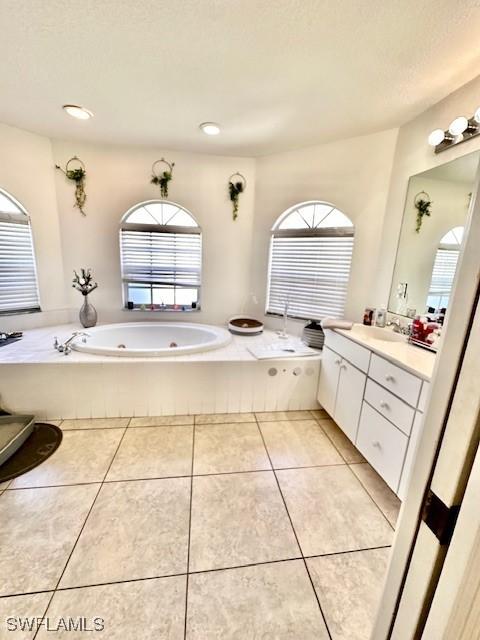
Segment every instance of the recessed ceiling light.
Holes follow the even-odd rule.
[[[207,135],[214,136],[219,134],[220,132],[220,128],[218,124],[211,122],[206,122],[199,125],[201,130]]]
[[[93,113],[87,109],[83,107],[76,105],[67,104],[63,105],[63,109],[71,116],[77,119],[87,120],[93,117]]]

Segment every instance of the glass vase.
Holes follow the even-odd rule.
[[[94,306],[88,302],[88,296],[84,296],[84,302],[80,310],[79,314],[79,318],[81,323],[84,328],[89,328],[95,326],[97,322],[97,312]]]

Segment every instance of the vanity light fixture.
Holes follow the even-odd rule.
[[[427,143],[435,148],[435,153],[438,153],[457,144],[470,139],[480,134],[480,107],[478,107],[472,117],[468,119],[466,116],[458,116],[449,125],[448,130],[436,129],[429,134]]]
[[[77,119],[83,120],[87,120],[93,117],[93,113],[87,109],[81,106],[71,104],[67,104],[62,107],[67,114]]]
[[[199,125],[199,128],[207,135],[211,136],[215,136],[219,134],[220,133],[220,129],[219,125],[213,122],[204,122]]]

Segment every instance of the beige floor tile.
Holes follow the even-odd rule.
[[[44,630],[37,636],[37,640],[47,640],[51,638],[64,637],[73,640],[83,640],[87,635],[110,640],[184,640],[184,628],[186,576],[172,577],[62,591],[57,591],[48,610],[48,617],[54,622],[66,615],[76,618],[86,617],[90,621],[95,618],[103,619],[104,630],[96,633],[77,632],[59,633]]]
[[[194,474],[202,474],[262,470],[272,469],[258,427],[256,423],[249,423],[241,424],[232,424],[206,425],[198,425],[195,430]]]
[[[33,640],[37,629],[36,624],[29,630],[27,629],[21,630],[20,625],[20,618],[33,618],[38,619],[42,618],[47,608],[52,593],[48,592],[36,594],[19,596],[0,599],[0,638],[15,640]]]
[[[98,490],[99,485],[82,485],[77,486],[19,490],[8,490],[2,496],[0,502],[0,595],[4,595],[47,590],[55,587]]]
[[[190,478],[171,478],[167,479],[110,483],[103,486],[73,553],[61,582],[61,588],[184,573],[187,565],[187,553],[190,497]]]
[[[334,421],[330,419],[325,420],[320,418],[319,424],[333,443],[347,463],[354,463],[365,462],[365,460],[361,454]]]
[[[106,480],[122,480],[156,478],[191,475],[192,464],[193,426],[166,426],[157,428],[152,427],[128,429],[116,454]]]
[[[64,421],[60,420],[45,420],[45,422],[52,425],[57,426],[59,427],[62,423]]]
[[[4,492],[7,489],[11,482],[9,479],[8,481],[7,481],[0,483],[0,494]]]
[[[312,416],[310,411],[306,410],[299,410],[295,411],[282,411],[260,412],[255,412],[256,419],[260,422],[288,420],[301,420],[310,419]]]
[[[277,471],[277,475],[283,495],[303,552],[307,556],[355,550],[392,544],[393,532],[387,521],[347,466],[332,466],[305,469]]]
[[[350,468],[360,481],[374,501],[384,514],[394,528],[398,517],[401,505],[401,501],[382,479],[368,463],[350,465]]]
[[[116,451],[124,430],[120,429],[90,430],[78,430],[65,432],[60,446],[50,458],[31,471],[13,480],[10,488],[52,486],[103,481],[105,475]]]
[[[274,468],[281,468],[323,465],[344,464],[344,461],[316,421],[312,419],[306,420],[268,422],[259,423]]]
[[[83,429],[118,428],[123,428],[127,427],[130,421],[130,418],[95,418],[93,419],[69,419],[61,421],[61,426],[62,430]]]
[[[194,425],[194,416],[182,415],[173,415],[171,416],[161,416],[135,417],[131,419],[129,427],[140,427],[169,426]]]
[[[204,424],[240,423],[244,423],[255,422],[255,417],[253,413],[223,413],[221,414],[201,414],[195,416],[195,424],[199,425]]]
[[[307,563],[333,640],[370,640],[376,613],[380,600],[383,583],[386,573],[388,560],[391,550],[392,549],[377,549],[308,559]]]
[[[199,571],[298,557],[299,551],[282,499],[272,472],[254,472],[237,474],[212,476],[196,476],[193,481],[190,562],[190,570]]]
[[[187,640],[301,640],[328,640],[328,635],[310,582],[302,560],[298,560],[208,573],[191,575],[189,579],[187,632]]]

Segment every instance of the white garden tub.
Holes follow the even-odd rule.
[[[211,350],[225,346],[230,342],[231,336],[227,330],[217,326],[187,323],[147,322],[104,325],[85,330],[88,335],[84,340],[80,337],[76,338],[72,344],[73,349],[93,354],[129,357],[150,357],[181,355]]]

